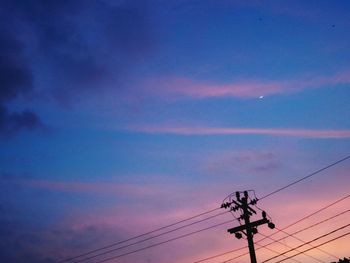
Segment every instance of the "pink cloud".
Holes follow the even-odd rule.
[[[195,80],[183,77],[157,78],[149,79],[144,83],[142,85],[147,88],[147,91],[159,96],[164,96],[171,95],[171,98],[192,98],[196,99],[229,97],[242,98],[256,98],[263,96],[282,94],[289,94],[312,88],[312,89],[346,84],[350,83],[350,71],[344,71],[330,76],[309,76],[298,79],[284,80],[243,80],[230,83],[221,84],[210,82]]]
[[[49,232],[47,238],[49,246],[45,251],[60,251],[53,254],[58,258],[66,258],[93,249],[123,240],[130,237],[177,221],[218,206],[223,196],[227,194],[222,191],[224,184],[213,184],[204,189],[194,189],[190,192],[186,192],[184,198],[186,202],[177,203],[176,207],[169,205],[161,208],[152,207],[148,202],[115,205],[97,213],[96,207],[91,207],[85,214],[67,213],[59,225],[54,227],[60,231]],[[300,187],[294,188],[295,192],[290,189],[270,198],[259,201],[259,206],[267,211],[272,218],[277,227],[281,228],[331,203],[347,194],[347,169],[343,169],[341,177],[339,172],[328,178],[332,181],[327,184],[327,188],[321,180],[311,181],[304,187],[308,190],[300,193]],[[238,240],[226,232],[227,228],[234,227],[236,223],[225,225],[184,238],[119,259],[123,262],[143,262],[145,258],[149,258],[153,262],[171,262],[175,258],[178,263],[193,262],[217,254],[247,245],[245,240]],[[291,232],[298,230],[348,209],[349,198],[307,220],[306,220],[287,230]],[[297,237],[308,240],[348,223],[350,213],[302,233]],[[199,229],[231,219],[230,213],[204,223],[189,227],[180,231],[154,239],[139,246],[134,246],[129,249],[135,249]],[[324,247],[324,249],[337,255],[344,255],[348,250],[346,245],[350,240],[346,238]],[[214,260],[215,263],[249,252],[245,250],[223,256]],[[275,255],[265,250],[256,250],[259,261]],[[72,248],[66,245],[83,237],[86,242],[80,248]],[[327,262],[331,262],[332,259],[318,251],[313,251],[313,255]],[[265,226],[260,226],[258,232],[267,235],[274,233],[274,231]],[[283,242],[294,247],[301,243],[289,238]],[[270,248],[280,251],[285,251],[286,247],[276,244]],[[174,190],[168,200],[162,200],[170,205],[170,200],[177,199]],[[344,176],[342,181],[343,189],[339,190],[338,182]],[[254,158],[255,154],[247,153],[245,158]],[[250,258],[242,257],[236,262],[244,262]],[[260,213],[252,218],[255,220],[260,218]],[[255,241],[260,240],[262,236],[256,236]],[[119,251],[111,255],[117,255],[123,252]],[[332,185],[338,188],[333,192]],[[233,184],[231,190],[236,190]],[[182,187],[177,186],[179,192]],[[316,184],[316,188],[310,186]],[[279,234],[275,238],[283,236]]]
[[[190,136],[197,135],[195,136],[212,135],[255,135],[278,136],[296,137],[313,138],[350,138],[350,130],[331,130],[309,129],[295,129],[287,128],[289,129],[266,128],[234,128],[212,127],[191,127],[169,126],[157,126],[152,127],[148,126],[139,126],[137,127],[131,127],[130,130],[138,132],[153,134],[169,134]]]

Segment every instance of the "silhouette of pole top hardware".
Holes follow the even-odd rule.
[[[238,220],[244,220],[244,224],[227,230],[230,234],[234,234],[237,239],[242,239],[242,233],[247,237],[249,250],[250,253],[251,263],[257,263],[254,246],[253,236],[258,233],[257,227],[264,224],[267,224],[269,228],[274,229],[275,225],[268,219],[267,220],[267,215],[265,211],[262,211],[262,219],[250,222],[250,217],[258,213],[249,205],[256,205],[258,201],[258,198],[252,199],[249,198],[248,191],[243,191],[244,195],[245,196],[241,197],[240,192],[236,192],[236,200],[230,200],[230,202],[223,203],[220,207],[225,209],[230,208],[230,211],[236,211],[241,210],[241,214]]]

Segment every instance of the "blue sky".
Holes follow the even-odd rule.
[[[39,1],[4,1],[0,6],[0,169],[0,197],[1,227],[0,258],[2,262],[53,262],[183,218],[219,205],[226,195],[237,190],[254,189],[261,195],[349,154],[350,122],[350,36],[350,1],[160,1]],[[343,163],[338,168],[281,195],[280,200],[287,200],[286,210],[296,214],[286,219],[276,198],[263,204],[283,225],[294,220],[301,207],[325,204],[345,193],[350,183],[347,173],[350,163]],[[124,262],[173,262],[189,262],[235,244],[223,230],[199,240],[195,238],[176,244],[175,249],[155,250],[128,258]],[[336,253],[343,257],[345,242],[339,242]],[[317,255],[328,263],[332,260],[323,255]],[[262,258],[269,256],[267,252],[257,255]],[[293,204],[289,203],[290,198],[297,201]]]

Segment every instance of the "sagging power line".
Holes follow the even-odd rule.
[[[272,257],[266,260],[265,260],[261,262],[263,263],[267,262],[273,259],[275,259],[282,255],[284,255],[288,253],[296,250],[308,244],[312,243],[329,235],[337,232],[350,226],[350,224],[347,224],[343,226],[333,230],[315,238],[300,245],[284,252],[274,257]],[[315,249],[315,247],[312,248]]]
[[[82,262],[88,259],[95,258],[132,245],[138,244],[150,239],[164,235],[168,233],[174,232],[178,230],[198,223],[215,217],[221,215],[221,213],[213,216],[208,217],[207,219],[199,220],[195,222],[156,235],[155,236],[146,238],[118,248],[114,248],[114,247],[119,245],[157,232],[188,221],[211,213],[220,209],[220,207],[217,207],[190,217],[156,229],[127,239],[122,241],[116,242],[109,245],[92,250],[88,251],[84,253],[58,262],[59,263],[69,262],[75,260],[79,260],[77,262]],[[350,155],[337,161],[322,168],[280,188],[265,195],[257,200],[261,200],[271,196],[294,185],[328,169],[345,161],[349,159]],[[164,242],[169,242],[177,239],[182,237],[176,237]],[[139,251],[144,250],[154,246],[148,246],[150,247],[143,248],[136,250]],[[110,247],[115,249],[113,249],[95,254],[97,252],[109,249]],[[210,227],[194,232],[200,232],[212,227]],[[183,235],[184,236],[192,235],[191,233]],[[243,249],[243,248],[233,250],[236,251]],[[221,254],[227,254],[231,252],[226,252]],[[99,261],[100,262],[104,262],[107,260]],[[205,260],[195,261],[200,262]],[[164,243],[163,241],[158,244]],[[132,254],[130,253],[123,253],[126,254]],[[81,258],[87,256],[87,258]],[[136,253],[135,251],[131,253]],[[214,256],[210,258],[214,258]]]
[[[108,249],[133,240],[146,236],[171,227],[191,220],[208,214],[216,211],[220,209],[220,207],[218,207],[198,214],[179,221],[173,223],[153,230],[124,240],[117,242],[113,243],[109,245],[98,248],[75,256],[58,262],[58,263],[62,263],[71,261],[76,260],[82,257],[88,256],[97,252]],[[179,227],[178,229],[187,227],[194,224],[208,220],[221,215],[229,212],[223,212],[225,213],[220,213],[198,221]]]
[[[289,224],[281,229],[277,229],[277,231],[268,236],[269,237],[271,237],[279,233],[283,230],[285,230],[302,222],[330,208],[341,202],[350,198],[350,194],[348,194],[327,205],[322,207],[319,209],[309,214],[294,222]],[[247,246],[246,246],[231,250],[218,254],[205,258],[198,260],[192,263],[198,263],[210,260],[216,258],[220,257],[237,252],[243,250],[247,248]],[[323,220],[304,228],[293,233],[291,234],[297,234],[312,228],[318,225],[328,221],[336,217],[344,214],[350,211],[346,210],[336,215]],[[246,252],[235,257],[228,259],[226,262],[242,257],[249,254],[249,253]],[[264,245],[256,249],[258,250],[262,248],[264,248],[270,245],[275,243],[276,242],[271,242],[269,243]],[[263,241],[267,239],[267,237],[259,239],[255,244],[259,244]],[[287,236],[279,239],[277,240],[279,241],[283,240],[287,238]]]
[[[350,232],[348,232],[344,234],[337,237],[324,242],[312,248],[310,248],[296,254],[283,259],[276,262],[274,263],[279,263],[284,261],[295,257],[296,256],[301,255],[299,254],[304,253],[319,247],[332,242],[339,239],[344,237],[350,235]]]

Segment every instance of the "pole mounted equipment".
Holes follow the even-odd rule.
[[[242,233],[247,237],[249,250],[250,253],[251,263],[257,263],[255,251],[254,246],[253,236],[258,233],[258,226],[265,224],[267,224],[269,228],[274,229],[275,225],[268,219],[267,220],[267,215],[265,211],[262,211],[262,219],[251,222],[250,217],[258,213],[249,205],[256,205],[259,199],[255,198],[250,200],[248,193],[248,191],[244,191],[244,195],[245,196],[241,197],[240,192],[236,192],[236,200],[231,200],[231,202],[222,203],[221,208],[226,208],[224,209],[230,208],[230,211],[236,211],[241,210],[241,215],[238,220],[244,220],[244,224],[237,227],[231,228],[226,231],[231,234],[235,234],[236,239],[240,239],[243,237]]]

